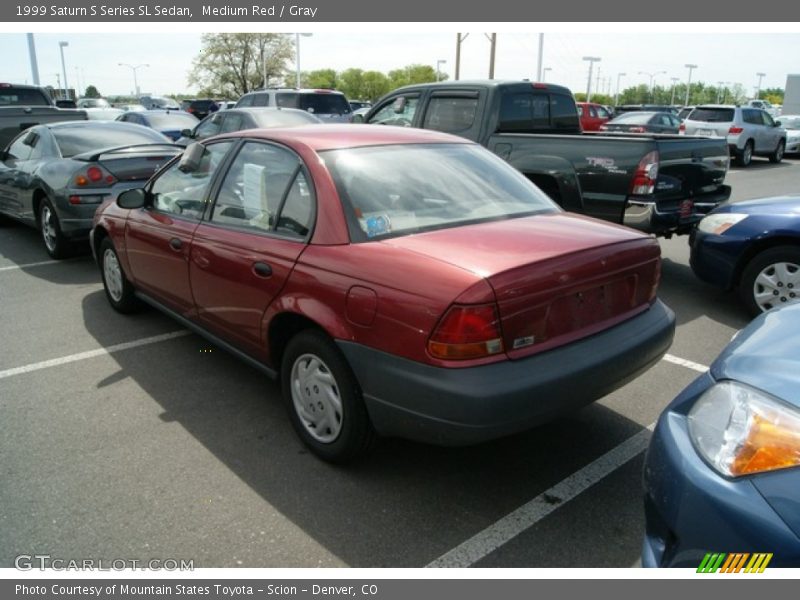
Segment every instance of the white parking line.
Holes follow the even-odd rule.
[[[651,423],[648,427],[629,438],[611,450],[514,511],[492,524],[461,544],[430,563],[426,567],[442,567],[461,568],[470,567],[537,523],[566,503],[637,456],[647,448],[655,423]],[[707,372],[707,366],[671,355],[666,353],[662,360],[700,372]]]
[[[191,334],[187,329],[168,333],[114,345],[107,347],[75,354],[0,371],[0,379],[2,379],[43,369],[110,354],[117,352],[173,339]]]
[[[15,265],[0,267],[0,272],[16,270],[32,267],[35,267],[48,265],[67,262],[77,260],[75,259],[66,259],[62,260],[53,260],[30,263],[19,265]]]

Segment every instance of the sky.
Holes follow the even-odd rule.
[[[575,33],[570,28],[544,33],[543,67],[549,68],[545,80],[567,86],[575,92],[586,92],[588,63],[582,60],[585,55],[602,58],[595,66],[592,87],[597,92],[597,72],[600,68],[600,92],[615,92],[619,72],[622,89],[649,81],[651,72],[657,85],[669,86],[673,77],[684,83],[688,74],[687,63],[697,64],[691,79],[717,86],[718,82],[740,83],[751,95],[758,81],[756,73],[763,72],[762,88],[785,86],[787,73],[800,73],[800,26],[795,33],[783,26],[780,31],[759,33],[702,31],[702,25],[674,27],[691,33],[659,33],[671,29],[669,25],[645,28],[631,24],[606,33],[594,33],[599,27]],[[58,41],[70,44],[63,50],[69,87],[95,85],[103,95],[130,94],[134,88],[132,70],[118,63],[149,64],[136,70],[142,94],[193,93],[186,80],[192,62],[201,50],[200,30],[175,33],[173,29],[154,28],[147,36],[122,32],[106,33],[83,31],[72,33],[52,28],[34,33],[41,84],[56,86],[56,72],[63,79]],[[440,26],[409,24],[405,27],[370,28],[374,33],[362,33],[367,27],[359,25],[349,32],[332,27],[317,27],[309,37],[301,37],[301,70],[332,68],[338,71],[353,67],[385,72],[414,63],[434,65],[442,59],[441,70],[453,78],[455,63],[456,31]],[[501,79],[536,79],[539,38],[536,23],[497,26],[495,77]],[[5,57],[1,79],[13,83],[33,83],[25,34],[0,30],[0,56]],[[469,34],[462,44],[461,79],[488,78],[490,44],[486,33],[474,31],[475,23],[462,26],[460,32]],[[419,32],[396,33],[397,29],[415,29]],[[632,29],[643,30],[638,33],[627,33]],[[294,62],[286,65],[294,71]]]

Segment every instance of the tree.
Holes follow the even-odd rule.
[[[85,90],[84,97],[89,98],[100,98],[102,97],[100,93],[97,88],[93,85],[88,85]]]
[[[189,78],[189,85],[198,85],[203,93],[212,97],[238,97],[258,87],[266,87],[272,81],[280,81],[286,73],[286,64],[294,55],[294,43],[288,36],[275,33],[220,33],[216,34],[203,34],[201,38],[202,48],[199,56],[194,59]]]
[[[394,70],[389,72],[388,76],[393,88],[401,87],[407,85],[432,82],[436,82],[436,70],[429,65],[413,64],[400,69]],[[440,80],[445,80],[449,77],[444,73],[440,73]]]
[[[337,89],[338,80],[336,71],[332,69],[321,69],[301,74],[301,86],[307,88]],[[293,78],[290,87],[294,87],[296,82]],[[291,77],[286,78],[291,80]]]

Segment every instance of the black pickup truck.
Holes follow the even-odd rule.
[[[725,139],[653,134],[582,133],[574,98],[568,88],[550,84],[487,80],[443,82],[408,86],[391,92],[379,100],[363,119],[367,123],[418,127],[448,132],[478,142],[514,166],[564,208],[667,237],[690,232],[703,215],[729,198],[731,189],[723,183],[730,163]]]
[[[45,89],[35,86],[4,83],[0,83],[0,149],[2,149],[22,131],[35,125],[60,121],[75,120],[87,120],[87,113],[82,110],[58,109]]]

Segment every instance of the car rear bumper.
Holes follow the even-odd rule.
[[[628,198],[622,224],[647,233],[664,234],[675,233],[682,234],[689,233],[704,216],[721,204],[729,199],[731,192],[730,186],[722,185],[716,192],[712,193],[699,195],[691,199],[665,201],[651,198],[637,197]],[[688,201],[692,203],[687,208],[683,203]]]
[[[646,526],[642,550],[642,567],[699,567],[706,553],[774,553],[770,566],[797,566],[800,562],[800,540],[765,500],[749,477],[726,479],[708,467],[695,450],[689,435],[686,412],[700,395],[715,382],[707,372],[689,386],[673,403],[660,419],[654,433],[646,456],[644,473]]]
[[[648,310],[610,329],[560,348],[522,359],[469,368],[443,368],[426,365],[383,353],[365,346],[344,341],[337,342],[353,369],[362,389],[365,402],[374,426],[380,434],[451,446],[472,444],[523,431],[592,402],[620,387],[657,362],[669,348],[674,335],[675,317],[670,309],[658,300]]]

